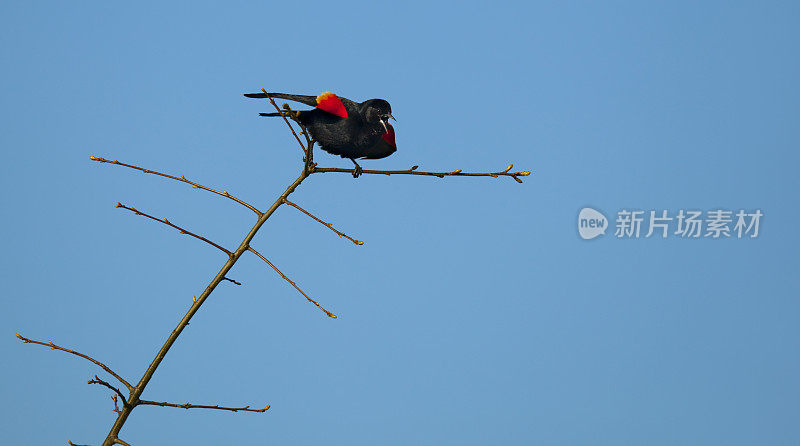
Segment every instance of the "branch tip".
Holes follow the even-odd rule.
[[[124,396],[120,390],[107,382],[101,379],[95,374],[93,379],[88,381],[87,384],[99,384],[113,391],[122,398],[123,404],[125,406],[129,406]]]
[[[307,155],[311,149],[311,144],[307,147],[303,144],[290,122],[288,120],[286,116],[290,116],[293,120],[297,121],[296,119],[297,115],[292,116],[290,108],[288,104],[283,104],[283,106],[286,111],[286,113],[279,107],[275,101],[267,91],[261,86],[261,90],[269,101],[275,108],[289,128],[292,134],[297,141],[304,153]]]
[[[26,338],[17,333],[17,337],[23,341],[23,343],[32,343],[45,346],[78,356],[87,360],[95,364],[115,378],[129,390],[133,390],[133,386],[106,365],[89,356],[67,348],[55,345],[50,339],[47,343]]]
[[[223,280],[231,282],[238,286],[240,286],[243,284],[235,280],[231,279],[227,277],[223,277]]]
[[[146,400],[140,400],[139,403],[146,405],[151,405],[163,407],[169,407],[182,408],[187,410],[197,408],[208,409],[225,410],[235,412],[242,411],[249,412],[262,413],[269,409],[270,405],[265,406],[263,409],[251,409],[249,405],[242,407],[228,407],[217,405],[204,405],[192,404],[188,402],[181,404],[165,402],[161,402]]]
[[[529,171],[512,172],[513,164],[510,164],[505,170],[496,172],[464,172],[460,169],[449,171],[432,172],[430,171],[418,171],[417,165],[405,170],[363,170],[360,172],[364,174],[393,175],[408,175],[431,176],[439,178],[443,178],[447,176],[486,177],[497,178],[501,176],[505,176],[510,177],[520,184],[521,182],[518,177],[531,175]],[[316,167],[316,165],[310,173],[325,173],[329,172],[348,173],[354,173],[355,169],[332,168]]]
[[[281,201],[284,203],[294,207],[306,215],[318,222],[322,224],[334,232],[340,237],[344,237],[348,239],[352,242],[357,245],[363,245],[363,241],[357,240],[334,228],[333,227],[331,222],[325,222],[304,209],[295,203],[292,202],[285,198]]]
[[[206,238],[191,232],[170,222],[167,218],[160,219],[140,211],[135,208],[118,203],[117,207],[125,209],[135,213],[135,215],[140,215],[150,219],[167,225],[179,231],[179,233],[191,236],[207,243],[213,246],[227,254],[232,256],[232,252]]]
[[[248,247],[247,249],[265,262],[285,280],[289,283],[311,303],[318,307],[322,311],[329,317],[336,319],[339,318],[334,314],[327,310],[323,307],[316,301],[308,296],[302,289],[297,286],[297,284],[280,271],[276,266],[252,247]]]
[[[260,216],[261,212],[253,206],[226,192],[224,193],[191,181],[186,178],[183,174],[179,174],[179,177],[130,164],[122,163],[115,159],[113,162],[100,157],[89,157],[94,161],[115,164],[141,171],[143,173],[151,174],[171,179],[189,184],[196,189],[202,189],[230,199],[248,208]]]

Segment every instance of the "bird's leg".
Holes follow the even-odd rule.
[[[354,158],[350,158],[353,163],[354,163],[355,167],[353,174],[354,179],[355,178],[358,178],[362,173],[363,172],[361,166],[356,162]]]

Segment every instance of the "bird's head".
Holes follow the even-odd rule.
[[[389,103],[382,99],[371,99],[362,103],[363,109],[362,111],[368,124],[382,124],[385,133],[389,133],[389,126],[388,119],[395,119],[391,113],[391,107]]]

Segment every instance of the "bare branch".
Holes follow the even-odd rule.
[[[344,233],[339,231],[332,227],[332,223],[325,222],[317,217],[313,215],[298,205],[288,200],[284,200],[284,204],[285,203],[299,210],[303,213],[325,226],[340,236],[348,239],[357,245],[363,245],[365,242],[358,240],[354,239]]]
[[[115,378],[126,387],[129,391],[133,389],[133,386],[120,376],[104,364],[84,354],[56,345],[51,340],[46,343],[26,338],[19,334],[15,335],[24,343],[31,343],[46,346],[52,349],[66,352],[83,358],[97,365]]]
[[[113,441],[114,443],[119,444],[123,446],[130,446],[130,444],[118,438],[114,438]]]
[[[101,379],[96,375],[94,375],[94,379],[88,381],[87,384],[99,384],[108,388],[112,390],[122,398],[123,406],[127,404],[125,397],[119,389],[111,385],[107,382]],[[116,399],[114,399],[115,405],[116,408]]]
[[[432,172],[418,171],[418,166],[413,166],[406,170],[362,170],[363,174],[401,175],[411,175],[434,176],[441,178],[448,176],[492,177],[495,178],[502,176],[507,176],[512,178],[519,183],[523,182],[519,177],[529,176],[532,172],[528,171],[510,172],[513,167],[511,163],[504,171],[498,172],[477,173],[463,172],[459,168],[453,171],[443,172]],[[355,169],[333,168],[325,168],[313,167],[311,173],[325,173],[329,172],[354,173]]]
[[[114,403],[114,408],[111,410],[114,412],[118,414],[118,415],[121,414],[121,410],[119,408],[118,403],[118,399],[116,394],[115,394],[111,396],[111,397]],[[123,398],[123,402],[125,401]]]
[[[132,207],[129,207],[118,202],[114,207],[126,209],[135,213],[135,215],[140,215],[161,223],[165,224],[178,230],[182,234],[189,235],[205,242],[217,248],[225,253],[229,256],[233,255],[230,251],[211,241],[201,236],[195,234],[189,231],[171,223],[166,218],[160,219],[140,211]]]
[[[188,325],[192,318],[234,265],[248,248],[249,244],[263,225],[283,203],[284,199],[288,197],[310,174],[305,168],[299,175],[258,219],[238,247],[229,258],[202,293],[195,299],[193,299],[193,304],[171,332],[147,368],[137,385],[131,392],[129,400],[131,406],[122,409],[104,441],[102,446],[111,446],[118,437],[119,433],[148,384],[151,380],[156,370],[183,331]]]
[[[319,308],[328,316],[332,318],[337,318],[337,316],[327,310],[323,307],[316,301],[311,298],[301,289],[297,286],[295,282],[290,279],[285,275],[267,259],[262,255],[251,247],[246,248],[264,261],[278,273],[282,278],[288,282],[310,302]]]
[[[269,93],[262,87],[261,90],[266,96],[270,103],[274,106],[289,128],[305,154],[309,150],[304,146],[294,129],[287,119],[285,114],[283,110],[280,109],[276,103]]]
[[[68,444],[71,446],[91,446],[89,445],[76,444],[68,440]]]
[[[166,407],[173,407],[186,409],[195,408],[210,409],[225,410],[235,412],[241,411],[262,413],[267,411],[272,406],[268,405],[261,409],[250,409],[250,406],[238,407],[227,407],[216,405],[197,405],[188,403],[179,404],[164,402],[158,402],[146,400],[139,400],[139,404]]]
[[[234,283],[236,285],[241,285],[243,284],[235,280],[225,277],[223,277],[223,281],[224,280]]]
[[[193,188],[205,190],[230,199],[246,207],[254,212],[258,215],[261,215],[261,212],[253,206],[230,194],[226,191],[218,191],[187,179],[182,174],[179,177],[140,167],[133,165],[120,162],[115,159],[112,161],[102,158],[103,157],[89,156],[91,160],[103,163],[108,163],[128,167],[146,173],[161,176],[192,185]]]

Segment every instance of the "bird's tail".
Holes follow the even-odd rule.
[[[317,106],[317,96],[298,95],[278,93],[268,93],[270,97],[277,99],[283,99],[302,103],[313,107]],[[249,98],[267,98],[267,94],[262,92],[258,93],[253,93],[245,94],[243,95]]]

